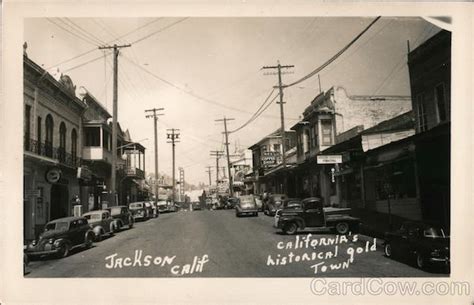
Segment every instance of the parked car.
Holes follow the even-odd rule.
[[[302,203],[301,199],[295,198],[287,198],[289,199],[285,199],[283,202],[282,208],[285,209],[301,209],[302,205]]]
[[[114,206],[106,209],[110,212],[110,214],[113,218],[117,220],[117,226],[118,226],[117,230],[121,230],[124,226],[127,226],[129,230],[133,227],[134,223],[134,219],[132,213],[127,206]]]
[[[88,222],[92,228],[95,235],[95,241],[101,241],[104,235],[112,236],[118,229],[117,220],[111,217],[110,212],[106,210],[97,210],[95,211],[91,211],[82,215],[88,220]]]
[[[44,228],[44,232],[40,234],[39,238],[32,241],[26,248],[25,253],[30,257],[48,256],[53,255],[60,257],[64,257],[68,256],[71,250],[78,247],[83,247],[87,248],[91,247],[95,236],[86,218],[82,217],[67,217],[56,219],[47,223]]]
[[[407,221],[403,223],[399,229],[395,231],[385,233],[384,252],[386,257],[395,258],[407,258],[415,263],[418,268],[423,269],[429,265],[434,266],[436,265],[446,267],[449,271],[450,263],[450,239],[442,228],[438,226],[420,222]]]
[[[264,203],[264,214],[272,216],[274,216],[277,210],[282,208],[282,204],[284,199],[286,199],[286,195],[282,194],[273,194],[269,195],[267,200]]]
[[[238,203],[238,198],[234,197],[230,197],[226,200],[225,207],[227,209],[233,209],[235,208],[237,203]]]
[[[201,203],[199,202],[193,202],[192,205],[193,210],[201,210]]]
[[[170,202],[169,202],[167,206],[167,211],[170,212],[175,212],[177,211],[176,206],[174,203]]]
[[[253,195],[244,195],[246,196],[241,196],[236,199],[238,199],[235,208],[236,217],[239,217],[243,215],[247,215],[249,214],[254,216],[258,216],[258,210],[257,205],[255,199]]]
[[[165,201],[158,201],[157,204],[159,213],[164,213],[168,212],[168,203]]]
[[[351,231],[356,231],[358,227],[360,220],[349,215],[350,209],[346,208],[324,208],[321,199],[313,197],[314,198],[307,198],[301,201],[301,205],[288,208],[284,208],[277,211],[274,220],[274,227],[281,229],[284,233],[289,235],[296,234],[297,231],[307,228],[334,229],[337,233],[342,235],[347,234]]]
[[[135,222],[139,220],[146,220],[150,217],[149,214],[150,213],[148,208],[146,207],[145,202],[133,202],[129,204],[129,208],[133,216]]]

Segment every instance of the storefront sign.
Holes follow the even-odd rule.
[[[277,165],[280,158],[280,153],[278,152],[265,152],[262,154],[261,161],[262,167],[266,168],[275,166]]]
[[[92,173],[90,169],[89,168],[85,166],[80,166],[82,167],[78,167],[77,172],[77,177],[78,179],[82,179],[86,181],[90,181],[92,177]]]
[[[342,163],[342,155],[317,155],[317,163],[320,164],[337,164]]]
[[[60,179],[62,174],[60,169],[58,168],[50,168],[46,173],[45,177],[46,181],[53,184],[58,182]]]

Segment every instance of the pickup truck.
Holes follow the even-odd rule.
[[[360,220],[349,215],[350,208],[342,208],[324,207],[320,198],[313,197],[302,200],[300,207],[284,208],[277,211],[274,218],[274,227],[280,229],[286,234],[290,235],[295,234],[298,230],[302,230],[306,228],[331,229],[342,235],[349,233],[351,230],[356,231],[358,227]]]

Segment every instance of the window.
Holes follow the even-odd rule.
[[[45,147],[45,152],[46,156],[51,157],[52,157],[53,151],[53,132],[54,124],[52,116],[49,113],[46,118],[45,125],[46,130]]]
[[[71,153],[73,160],[73,162],[75,162],[77,155],[77,133],[75,129],[73,129],[71,133]]]
[[[280,148],[280,144],[273,144],[273,151],[277,152],[281,152]]]
[[[59,156],[59,160],[64,161],[65,161],[66,145],[66,127],[64,122],[61,122],[59,130],[59,148],[58,152]]]
[[[37,122],[37,139],[38,143],[41,143],[42,135],[42,118],[39,116],[38,115]]]
[[[332,145],[332,140],[333,136],[332,129],[332,121],[330,120],[321,120],[322,140],[322,145],[329,146],[327,145]]]
[[[24,139],[25,149],[28,150],[29,150],[30,138],[30,134],[31,118],[30,120],[31,114],[31,106],[27,105],[25,105],[25,114],[24,112],[25,117],[24,124],[25,124],[24,129]]]
[[[441,122],[445,121],[447,117],[446,110],[445,88],[443,82],[435,87],[435,97],[438,110],[438,117],[440,122]]]
[[[312,148],[317,147],[318,143],[317,138],[318,133],[317,130],[317,124],[314,124],[311,128],[311,146]]]
[[[419,132],[422,132],[427,130],[427,118],[425,110],[424,99],[424,94],[418,94],[416,98],[417,114],[417,120]]]
[[[109,144],[109,140],[110,136],[108,131],[104,129],[103,132],[102,146],[106,149],[109,150],[111,150],[111,148]]]
[[[100,127],[88,127],[86,128],[85,129],[84,135],[85,137],[85,146],[90,146],[99,147],[100,145]]]
[[[304,132],[304,153],[305,153],[309,152],[310,146],[310,133],[309,129],[305,129]]]

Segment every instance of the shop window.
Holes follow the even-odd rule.
[[[85,146],[99,147],[100,145],[100,127],[89,127],[85,128],[84,137],[85,135]]]
[[[366,185],[371,183],[372,180],[375,187],[375,200],[385,200],[389,198],[397,199],[412,198],[416,198],[416,184],[414,172],[414,165],[412,160],[401,160],[376,169],[370,170],[367,178],[371,177],[373,179],[367,179]],[[370,194],[370,191],[365,193]]]

